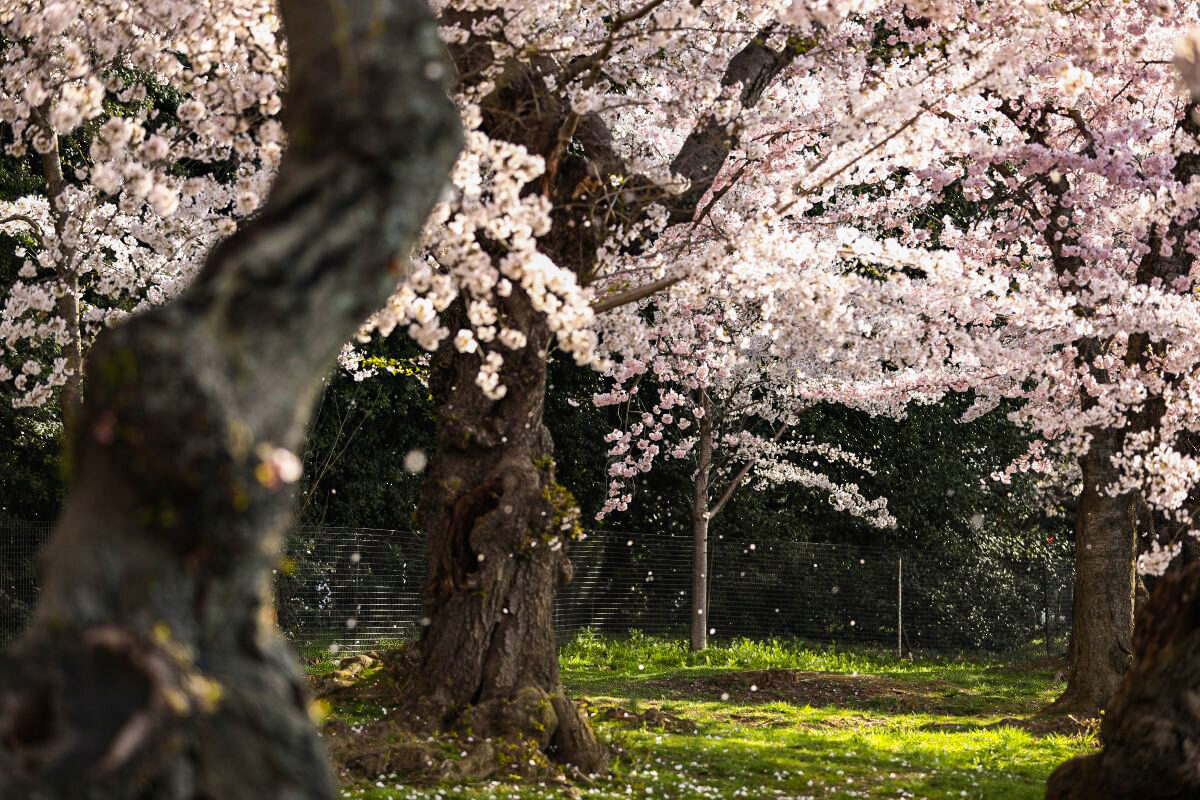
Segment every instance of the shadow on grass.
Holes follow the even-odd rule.
[[[743,704],[787,703],[793,705],[893,713],[959,716],[1033,714],[1046,703],[1046,681],[1012,681],[1011,676],[978,674],[955,676],[958,680],[939,678],[924,679],[916,675],[844,674],[782,669],[702,672],[694,670],[675,670],[642,679],[613,679],[572,682],[574,691],[625,696],[635,699],[726,700]]]

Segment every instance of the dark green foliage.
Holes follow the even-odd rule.
[[[410,529],[416,525],[413,516],[422,477],[405,469],[405,455],[417,449],[431,456],[433,444],[433,402],[419,376],[425,355],[409,338],[399,335],[372,342],[366,349],[370,356],[396,370],[394,375],[385,368],[375,376],[359,382],[338,366],[328,376],[311,426],[304,458],[304,475],[300,489],[298,521],[302,524],[347,527]]]
[[[59,445],[61,426],[55,404],[33,408],[14,409],[6,397],[0,396],[0,519],[31,520],[51,520],[56,516],[65,491]]]
[[[817,407],[806,415],[802,431],[870,458],[876,474],[871,477],[836,467],[829,469],[835,479],[857,481],[866,497],[887,496],[896,527],[880,530],[833,508],[822,496],[787,486],[741,490],[712,525],[714,535],[749,541],[794,540],[883,546],[906,559],[906,605],[929,610],[929,616],[910,625],[912,648],[921,648],[921,639],[962,647],[1007,649],[1023,644],[1039,627],[1044,583],[1057,593],[1058,577],[1071,555],[1070,514],[1048,517],[1030,480],[1020,475],[1008,486],[990,478],[1026,448],[1027,436],[1006,418],[1004,406],[968,424],[957,421],[970,403],[969,395],[952,395],[938,405],[912,407],[904,420],[878,419],[835,406]],[[1048,565],[1049,581],[1042,573],[1042,565]]]
[[[911,622],[909,644],[1006,649],[1022,645],[1040,630],[1044,586],[1057,593],[1071,553],[1070,513],[1046,516],[1042,498],[1028,478],[1018,475],[1009,486],[990,478],[1025,450],[1029,437],[1008,419],[1005,405],[967,424],[959,421],[973,399],[968,395],[952,395],[940,404],[911,407],[903,420],[876,418],[832,404],[815,407],[805,414],[795,433],[835,444],[872,460],[874,476],[847,467],[821,464],[837,482],[856,481],[866,497],[886,496],[897,527],[881,530],[832,507],[823,493],[799,487],[744,484],[711,524],[710,535],[717,552],[731,552],[730,542],[756,543],[760,558],[747,560],[744,586],[752,592],[777,591],[778,599],[762,606],[789,607],[779,620],[827,612],[831,635],[845,636],[846,621],[836,617],[838,608],[870,609],[874,596],[881,593],[879,618],[894,634],[894,558],[904,556],[909,566],[908,598],[913,608],[934,609],[933,616]],[[592,407],[590,396],[607,388],[602,378],[558,358],[552,366],[546,417],[555,439],[560,480],[576,494],[589,525],[605,497],[603,434],[619,425],[618,409]],[[691,555],[690,508],[694,463],[663,459],[651,474],[639,477],[631,509],[606,519],[605,526],[627,531],[673,534],[677,547],[652,551],[630,548],[630,571],[666,576]],[[774,542],[821,542],[886,548],[889,562],[886,579],[856,582],[848,565],[845,580],[833,580],[845,593],[836,604],[827,597],[829,580],[807,585],[781,551],[778,559],[760,557]],[[760,620],[764,634],[787,633],[774,618]],[[853,632],[856,637],[873,637],[865,618]],[[737,630],[752,630],[755,620],[740,619]],[[850,598],[855,588],[871,597]]]

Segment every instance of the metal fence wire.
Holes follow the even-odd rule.
[[[421,615],[421,587],[427,570],[425,537],[410,531],[370,529],[300,527],[290,535],[286,547],[286,555],[276,576],[277,619],[282,630],[302,648],[327,647],[335,642],[341,650],[375,649],[391,642],[415,637]]]
[[[970,556],[850,545],[795,542],[746,543],[718,537],[710,541],[708,625],[715,638],[793,636],[820,641],[871,644],[909,653],[965,651],[1058,653],[1065,649],[1071,626],[1073,567],[1069,561],[998,562]],[[418,635],[421,622],[421,590],[427,571],[425,536],[413,531],[301,527],[291,533],[275,583],[279,625],[300,649],[368,650]],[[569,546],[575,577],[555,598],[554,621],[560,642],[587,628],[614,634],[637,629],[648,633],[686,635],[690,627],[691,536],[596,530]],[[36,552],[49,536],[49,523],[0,522],[0,648],[16,637],[27,623],[36,597]]]
[[[36,566],[36,555],[49,536],[51,524],[42,522],[0,521],[0,647],[4,646],[22,632],[29,621],[37,595]]]

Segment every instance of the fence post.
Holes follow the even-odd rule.
[[[897,652],[898,658],[903,658],[902,636],[903,632],[902,599],[903,594],[902,589],[903,584],[902,579],[902,556],[898,556],[897,587]]]
[[[1044,618],[1044,631],[1046,654],[1048,658],[1052,655],[1051,634],[1051,614],[1049,598],[1049,575],[1048,564],[1045,560],[1043,563],[1043,596]]]

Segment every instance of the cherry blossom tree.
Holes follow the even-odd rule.
[[[1016,417],[1043,437],[1015,468],[1041,468],[1055,452],[1080,460],[1082,492],[1077,521],[1079,605],[1070,687],[1060,707],[1098,709],[1111,695],[1132,653],[1135,518],[1130,509],[1144,507],[1159,536],[1177,539],[1192,527],[1188,501],[1200,472],[1190,451],[1197,320],[1188,253],[1195,200],[1186,154],[1192,151],[1189,108],[1172,65],[1181,28],[1165,3],[1139,2],[1120,7],[1061,8],[1038,4],[856,6],[852,21],[841,7],[763,8],[762,41],[786,43],[787,65],[754,101],[691,122],[713,104],[695,100],[687,113],[674,102],[707,73],[697,68],[681,76],[663,62],[687,57],[688,45],[651,32],[675,6],[615,7],[589,51],[576,29],[566,49],[543,45],[556,67],[529,56],[530,84],[485,84],[490,100],[529,110],[526,123],[479,105],[479,130],[542,157],[521,173],[526,187],[512,230],[523,236],[539,273],[526,279],[559,342],[586,362],[597,332],[607,352],[636,352],[647,334],[635,302],[707,272],[738,272],[735,294],[769,284],[769,316],[808,319],[815,351],[853,350],[838,369],[876,371],[885,363],[918,370],[928,392],[975,390],[979,415],[1005,395],[1024,402]],[[524,382],[505,379],[509,355],[484,295],[516,287],[497,260],[514,258],[512,244],[493,252],[489,234],[466,245],[487,277],[471,289],[461,257],[438,260],[441,244],[432,244],[428,286],[399,296],[383,324],[410,324],[417,334],[449,338],[468,363],[445,385],[498,402]],[[489,39],[483,20],[474,17],[459,62],[465,75],[516,68]],[[529,34],[519,13],[490,23],[530,53],[559,31],[543,18]],[[721,123],[730,136],[700,183],[686,168],[701,157],[689,148]],[[979,213],[966,225],[935,213],[955,198]],[[750,52],[729,41],[726,71],[745,64]],[[521,430],[533,430],[539,409],[531,406],[513,417]],[[1142,562],[1148,570],[1170,561],[1160,542]],[[467,217],[447,208],[443,230],[460,230]],[[1193,65],[1196,51],[1189,39],[1179,60]],[[436,464],[430,485],[451,484]],[[667,85],[670,100],[644,95]],[[438,318],[459,301],[461,316]],[[553,193],[565,164],[583,171],[567,174]],[[664,191],[650,201],[646,181]],[[471,189],[489,204],[499,195]],[[475,439],[455,434],[444,446]],[[482,518],[491,501],[466,516]],[[885,277],[863,277],[855,265]]]
[[[1139,616],[1133,639],[1133,665],[1106,708],[1102,726],[1104,747],[1101,753],[1068,761],[1051,776],[1046,797],[1058,800],[1091,796],[1132,797],[1148,794],[1188,796],[1200,791],[1200,778],[1194,760],[1186,756],[1200,739],[1200,730],[1188,703],[1198,687],[1196,652],[1196,600],[1200,586],[1200,566],[1194,561],[1184,569],[1173,570],[1159,582]],[[1153,522],[1163,522],[1186,535],[1193,535],[1195,438],[1190,428],[1195,422],[1189,388],[1196,370],[1187,357],[1187,343],[1139,331],[1131,339],[1125,362],[1145,368],[1149,362],[1159,380],[1149,386],[1140,416],[1133,418],[1127,438],[1133,442],[1116,460],[1126,478],[1117,490],[1135,485],[1145,491]],[[1191,93],[1174,131],[1169,185],[1162,206],[1151,219],[1146,246],[1137,262],[1136,283],[1158,289],[1166,285],[1183,299],[1190,299],[1194,279],[1197,208],[1188,198],[1194,191],[1200,130],[1196,105],[1200,97],[1200,75],[1197,71],[1200,35],[1193,31],[1176,40],[1176,63]],[[1174,547],[1157,547],[1151,568],[1161,572],[1174,557]],[[1170,321],[1184,323],[1181,313],[1177,303]]]
[[[704,292],[694,299],[691,291],[678,291],[667,297],[653,299],[652,321],[641,353],[625,352],[614,374],[612,390],[595,397],[597,405],[623,404],[624,426],[610,433],[609,496],[597,519],[626,508],[633,501],[632,480],[665,459],[693,459],[696,468],[692,506],[693,558],[691,605],[691,649],[705,649],[708,634],[708,527],[743,483],[793,484],[824,493],[835,508],[859,516],[880,528],[894,524],[885,499],[866,500],[855,483],[836,483],[819,465],[836,464],[870,474],[870,461],[846,451],[836,443],[798,437],[791,432],[800,412],[823,400],[851,395],[816,357],[798,358],[797,347],[788,346],[785,359],[776,350],[782,332],[763,321],[754,304],[712,298],[719,292]],[[890,385],[875,404],[863,404],[869,411],[894,406],[899,393]]]
[[[942,172],[927,171],[925,178],[961,190],[983,210],[976,223],[941,239],[967,258],[979,259],[1011,276],[1013,305],[1002,317],[1008,348],[978,376],[977,391],[1021,398],[1025,403],[1016,417],[1043,436],[1019,468],[1046,466],[1051,451],[1078,457],[1083,480],[1076,521],[1077,570],[1076,607],[1068,688],[1058,707],[1097,711],[1112,696],[1132,658],[1135,529],[1155,528],[1143,568],[1160,571],[1180,546],[1179,539],[1193,526],[1188,499],[1195,484],[1187,395],[1195,369],[1192,333],[1196,310],[1191,271],[1195,220],[1193,189],[1195,136],[1194,109],[1179,90],[1171,65],[1171,47],[1181,32],[1160,3],[1123,7],[1116,23],[1107,10],[1074,11],[1060,18],[1044,49],[1027,53],[1029,78],[1019,92],[1002,88],[982,94],[975,111],[952,118],[973,142],[956,155],[947,150]],[[1033,303],[1062,309],[1057,320],[1027,313]]]
[[[38,191],[0,205],[0,231],[16,239],[24,263],[0,310],[0,381],[17,405],[42,405],[58,390],[65,417],[74,412],[81,399],[84,352],[104,325],[175,296],[192,278],[215,242],[236,230],[238,220],[256,210],[282,154],[282,128],[277,120],[284,63],[271,2],[209,2],[193,7],[171,4],[151,11],[128,2],[9,2],[0,13],[0,117],[5,123],[0,139],[8,156],[38,178]]]
[[[889,17],[876,44],[882,64],[909,64],[913,52],[927,53],[931,39],[910,40],[940,26],[972,25],[967,52],[944,51],[947,63],[976,77],[949,92],[930,91],[896,130],[925,127],[900,141],[867,139],[876,153],[896,143],[894,152],[844,163],[836,155],[798,175],[799,186],[823,189],[816,203],[803,191],[775,200],[771,211],[817,215],[790,221],[786,235],[806,230],[827,259],[844,258],[843,247],[866,268],[888,275],[873,293],[831,274],[843,291],[824,310],[798,303],[801,313],[831,314],[839,324],[816,332],[835,348],[851,347],[856,364],[919,366],[928,391],[973,389],[979,399],[969,418],[1007,396],[1023,403],[1014,417],[1041,436],[1012,469],[1045,469],[1065,455],[1079,460],[1083,481],[1076,528],[1079,586],[1070,686],[1059,707],[1097,710],[1115,690],[1132,654],[1135,527],[1154,528],[1141,567],[1155,572],[1166,566],[1194,527],[1190,508],[1199,471],[1193,451],[1196,299],[1193,293],[1195,111],[1180,88],[1172,61],[1195,74],[1196,40],[1185,38],[1169,4],[1149,2],[1110,7],[1057,8],[1034,3],[977,11],[946,4],[922,19]],[[771,293],[776,304],[797,303],[788,281],[778,279]],[[938,212],[956,202],[974,209],[964,221]],[[772,195],[743,177],[732,190],[748,186],[760,198]],[[789,263],[785,256],[761,250],[764,264]],[[773,169],[787,164],[787,153],[771,152]],[[945,280],[960,274],[957,299]],[[824,176],[845,177],[853,176],[830,187]]]
[[[271,577],[291,515],[290,483],[298,479],[304,426],[324,375],[356,328],[385,299],[408,268],[411,249],[454,160],[461,140],[458,114],[447,98],[448,63],[430,9],[415,0],[384,0],[367,4],[282,0],[280,6],[289,41],[289,92],[283,113],[290,143],[265,206],[211,253],[194,282],[176,299],[102,332],[87,358],[85,402],[74,428],[75,471],[66,507],[43,557],[44,577],[32,627],[0,660],[0,794],[6,797],[333,798],[336,782],[311,719],[302,672],[272,619]],[[265,5],[153,2],[133,6],[111,3],[82,5],[175,33],[192,32],[197,49],[236,19],[244,31],[275,26]],[[29,27],[62,25],[61,4],[29,6],[4,21]]]

